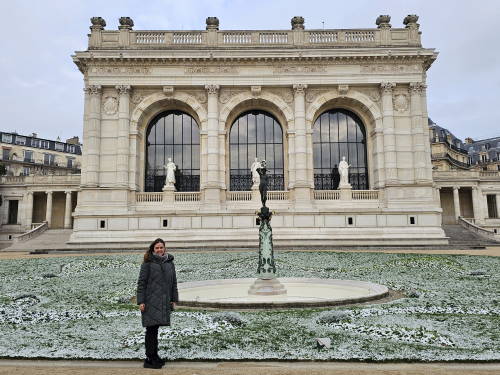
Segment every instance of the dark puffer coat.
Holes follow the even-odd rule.
[[[175,268],[173,261],[174,257],[170,254],[166,257],[161,257],[155,254],[151,254],[149,262],[142,263],[137,285],[137,304],[145,303],[145,310],[142,314],[142,323],[143,327],[153,326],[158,325],[162,326],[170,324],[171,302],[178,302],[178,295],[177,282]]]

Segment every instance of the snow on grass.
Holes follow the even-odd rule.
[[[216,311],[175,311],[172,316],[172,326],[160,328],[160,347],[163,355],[170,359],[260,359],[425,360],[499,360],[500,326],[500,258],[471,256],[363,253],[307,252],[277,252],[276,257],[279,276],[364,280],[382,284],[404,293],[409,297],[383,304],[367,304],[329,309],[281,310],[232,313]],[[143,329],[140,323],[140,314],[134,304],[135,287],[142,255],[121,255],[2,260],[0,266],[0,358],[19,357],[121,359],[144,357]],[[257,254],[249,252],[215,252],[211,253],[177,253],[175,259],[179,282],[255,276]],[[315,337],[330,337],[332,348],[317,350],[315,344]]]

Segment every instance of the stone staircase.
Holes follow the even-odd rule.
[[[495,241],[486,239],[471,231],[465,228],[460,225],[452,225],[448,224],[442,226],[443,229],[447,237],[449,237],[449,246],[456,248],[483,248],[489,246],[499,246],[500,243]]]
[[[71,229],[51,229],[47,230],[38,236],[32,239],[26,241],[20,242],[15,243],[9,247],[4,249],[4,251],[19,251],[62,250],[69,250],[72,248],[65,243],[68,241],[73,230]]]

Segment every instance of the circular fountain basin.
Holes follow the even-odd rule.
[[[332,306],[357,303],[379,299],[388,295],[389,291],[386,286],[364,281],[331,279],[305,278],[278,278],[279,282],[284,285],[287,294],[269,295],[251,295],[247,292],[257,279],[251,278],[243,278],[241,279],[226,279],[186,282],[178,285],[180,298],[179,305],[190,307],[230,308],[236,309],[269,308],[291,308]]]

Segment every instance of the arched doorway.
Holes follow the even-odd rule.
[[[332,109],[321,114],[316,120],[313,128],[314,184],[316,190],[334,190],[338,188],[339,180],[339,176],[337,167],[343,156],[350,165],[349,172],[349,181],[353,189],[358,190],[366,190],[369,188],[367,163],[366,144],[366,134],[365,127],[359,117],[349,111],[342,109]]]
[[[266,160],[266,164],[268,171],[268,176],[269,190],[284,190],[284,171],[283,148],[283,131],[280,124],[274,116],[267,112],[259,110],[253,110],[242,113],[231,125],[229,139],[229,147],[230,154],[229,158],[230,176],[230,191],[237,191],[251,190],[252,182],[250,167],[256,156],[261,160]]]
[[[164,167],[168,162],[169,157],[177,165],[176,175],[176,181],[175,186],[177,191],[200,191],[200,140],[199,127],[195,119],[185,112],[177,111],[166,111],[156,116],[150,123],[146,132],[146,156],[145,191],[150,192],[161,192],[165,182],[166,171]]]

